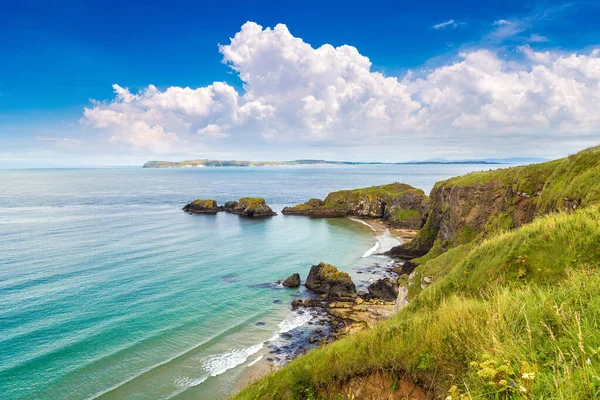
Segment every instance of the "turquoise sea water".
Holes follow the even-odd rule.
[[[265,220],[244,219],[231,214],[189,215],[180,208],[194,198],[214,198],[220,203],[246,196],[263,196],[275,210],[338,190],[400,181],[429,191],[435,181],[485,167],[472,165],[345,166],[178,169],[92,169],[0,171],[0,397],[12,399],[161,398],[221,398],[235,390],[235,377],[254,361],[266,340],[304,321],[289,312],[289,302],[295,290],[278,290],[265,284],[299,272],[304,280],[311,265],[325,260],[349,271],[369,261],[361,257],[377,241],[369,227],[346,219],[322,220],[279,215]]]

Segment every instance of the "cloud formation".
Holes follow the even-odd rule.
[[[433,29],[434,29],[438,30],[448,28],[455,28],[459,26],[465,24],[462,22],[457,22],[453,19],[448,19],[450,20],[433,25]]]
[[[96,102],[84,111],[83,123],[109,132],[110,140],[122,142],[157,153],[167,153],[177,147],[213,141],[289,142],[294,143],[373,143],[385,140],[394,145],[414,138],[425,144],[434,144],[441,136],[457,143],[478,141],[480,146],[486,146],[490,137],[505,138],[521,135],[521,140],[542,141],[552,137],[586,137],[600,131],[600,58],[597,50],[587,54],[548,52],[537,52],[528,46],[520,47],[521,62],[504,59],[494,52],[483,49],[462,53],[454,63],[429,70],[411,71],[399,79],[372,70],[372,62],[354,47],[346,45],[335,47],[328,44],[315,48],[291,34],[285,25],[279,24],[273,30],[248,21],[228,44],[219,47],[224,63],[238,74],[243,83],[243,94],[223,81],[199,88],[170,87],[162,91],[152,85],[136,93],[114,84],[115,98],[108,102]],[[510,26],[509,22],[497,21],[497,26]]]
[[[65,137],[65,138],[45,137],[36,136],[36,140],[41,141],[61,142],[79,144],[82,142],[79,140]]]

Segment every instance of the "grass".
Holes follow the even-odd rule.
[[[267,205],[266,204],[264,198],[254,197],[255,198],[249,197],[243,197],[245,198],[240,198],[238,204],[243,207],[246,208],[250,207],[251,208],[255,208]]]
[[[216,200],[208,200],[198,199],[193,201],[192,200],[191,206],[192,204],[193,208],[200,209],[214,209],[218,206]]]
[[[431,387],[438,396],[455,399],[587,399],[600,398],[600,223],[600,209],[591,207],[571,213],[549,214],[516,230],[498,234],[479,243],[473,242],[456,247],[418,267],[411,288],[412,300],[407,307],[374,328],[312,351],[280,370],[253,384],[234,397],[238,399],[318,398],[320,390],[357,376],[383,371],[401,377],[408,377],[425,387]],[[420,285],[422,276],[433,276],[433,284],[421,291]]]
[[[320,274],[326,278],[331,280],[342,281],[352,283],[352,280],[348,273],[339,270],[333,265],[322,262],[319,264],[320,270]]]
[[[391,204],[393,199],[403,194],[413,193],[418,195],[425,196],[423,191],[406,184],[396,183],[385,185],[349,190],[344,190],[330,193],[325,200],[325,205],[335,205],[358,201],[363,198],[367,198],[371,201],[378,200],[383,200]]]
[[[421,219],[421,214],[418,210],[402,209],[397,209],[394,216],[396,221],[405,221],[411,219]]]

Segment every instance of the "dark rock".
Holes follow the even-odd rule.
[[[207,200],[197,199],[183,207],[183,211],[191,213],[208,214],[216,214],[219,210],[216,200]]]
[[[287,333],[283,333],[280,335],[284,338],[288,339],[293,337],[294,336],[290,333],[285,332]]]
[[[313,308],[318,307],[323,307],[323,302],[319,300],[311,298],[307,298],[309,299],[305,299],[302,305],[305,307]]]
[[[297,309],[299,307],[304,305],[302,299],[294,299],[296,300],[292,300],[291,304],[292,308],[293,309]]]
[[[280,304],[283,302],[280,300],[273,300],[273,304]]]
[[[286,287],[293,288],[300,286],[301,280],[300,282],[300,277],[298,273],[294,273],[294,274],[283,281],[282,285]]]
[[[389,278],[385,278],[376,281],[369,285],[368,288],[369,294],[373,297],[380,298],[389,301],[395,301],[398,295],[398,285]]]
[[[391,271],[399,275],[410,275],[415,269],[418,265],[418,264],[410,260],[406,260],[403,264],[396,266],[391,269]]]
[[[315,332],[314,333],[318,334],[322,333],[322,329],[317,329],[313,331]]]
[[[308,343],[312,344],[317,342],[319,340],[315,337],[309,337],[308,339]]]
[[[266,324],[265,322],[261,321],[258,322],[254,325],[258,326],[262,326]]]
[[[317,265],[313,265],[306,280],[305,285],[308,289],[316,293],[324,295],[325,299],[346,300],[353,300],[356,296],[356,288],[349,275],[345,272],[338,270],[335,266],[321,262]]]
[[[233,212],[236,206],[237,208],[238,202],[236,201],[227,201],[223,207],[222,205],[222,207],[224,211]]]

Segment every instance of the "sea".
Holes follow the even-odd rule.
[[[190,215],[180,209],[195,198],[216,199],[220,204],[243,197],[264,197],[275,212],[313,197],[323,198],[331,191],[397,182],[408,183],[429,193],[436,181],[476,170],[489,169],[489,165],[334,165],[320,166],[165,169],[121,168],[0,170],[0,397],[8,399],[224,399],[238,389],[240,376],[263,357],[270,341],[307,323],[306,315],[291,312],[289,302],[304,289],[285,289],[275,283],[297,272],[304,281],[311,266],[322,261],[334,264],[360,282],[359,268],[388,262],[380,253],[396,242],[385,235],[378,235],[368,226],[352,219],[317,219],[280,215],[265,219],[248,219],[225,213],[214,215]]]

